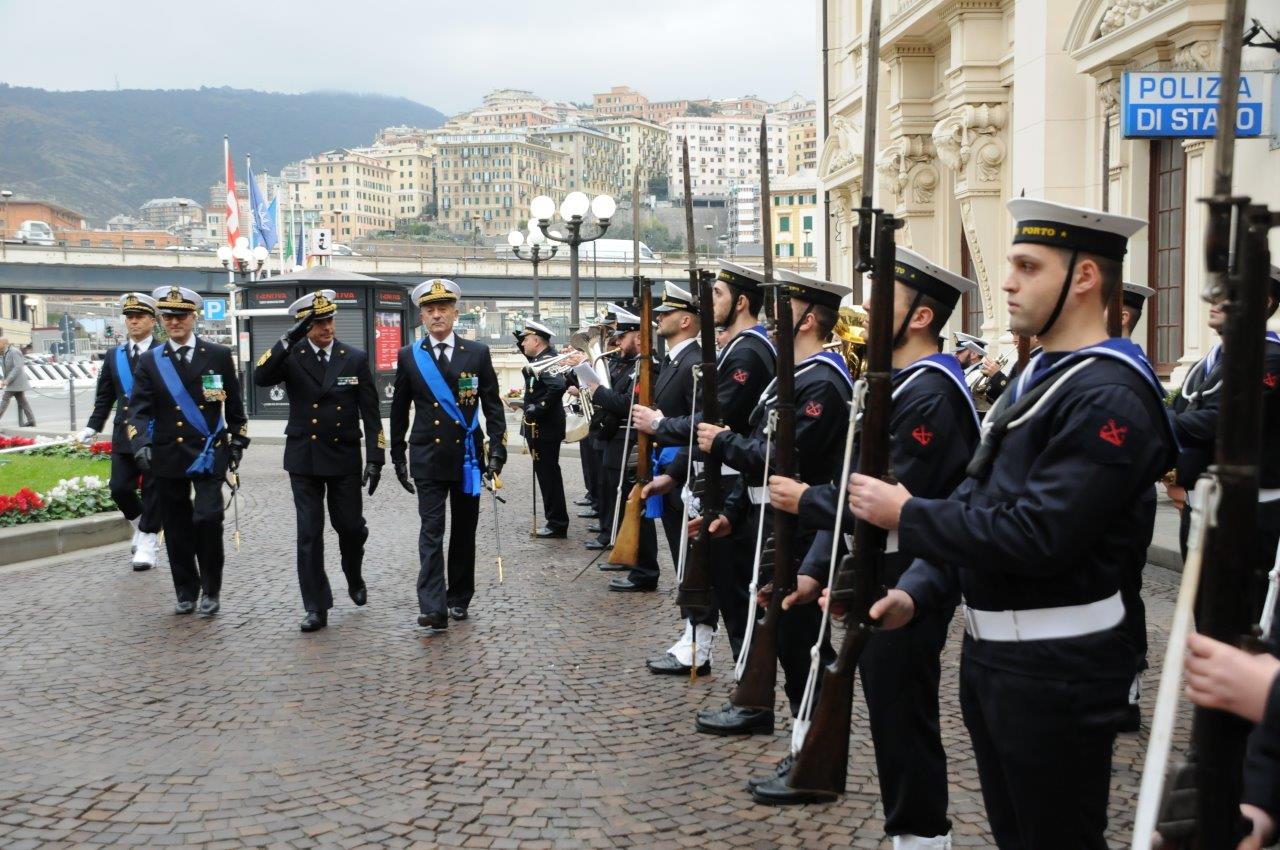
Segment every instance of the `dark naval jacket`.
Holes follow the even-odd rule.
[[[178,403],[170,394],[158,370],[156,357],[172,357],[173,349],[166,343],[152,346],[148,353],[140,358],[134,374],[134,389],[130,398],[127,430],[134,452],[147,445],[152,448],[152,471],[156,477],[187,478],[186,470],[201,454],[206,439],[185,419]],[[193,335],[190,344],[194,346],[189,363],[176,367],[185,387],[203,415],[207,428],[212,431],[217,428],[220,416],[225,418],[225,431],[215,442],[213,478],[225,476],[230,457],[229,446],[232,442],[243,448],[249,445],[247,422],[236,370],[228,347],[205,341]],[[205,389],[205,383],[214,384],[221,378],[221,389]]]
[[[378,396],[365,352],[334,339],[327,364],[323,368],[310,342],[305,338],[290,349],[283,338],[258,360],[254,373],[254,383],[262,388],[284,383],[289,399],[290,409],[285,434],[284,469],[291,473],[314,476],[340,476],[360,474],[363,468],[360,446],[362,424],[367,462],[381,465],[385,463],[385,435],[382,430]]]
[[[604,443],[602,462],[608,466],[620,467],[623,459],[624,443],[628,452],[637,445],[637,433],[632,428],[628,437],[627,421],[630,415],[632,398],[637,391],[637,358],[620,358],[616,370],[611,369],[611,387],[598,386],[590,397],[594,406],[618,423],[616,430]],[[652,380],[655,387],[660,377],[659,366],[655,363],[652,368]]]
[[[407,449],[411,478],[447,482],[461,481],[464,452],[462,441],[467,427],[446,414],[421,375],[411,346],[420,346],[431,356],[429,336],[399,349],[391,414],[391,458],[394,463],[405,462]],[[485,467],[484,443],[487,436],[490,455],[506,461],[504,410],[488,345],[465,339],[455,334],[455,343],[449,364],[442,374],[464,416],[474,416],[478,407],[483,415],[483,425],[478,425],[473,435],[477,459],[483,471]],[[478,378],[478,390],[459,392],[459,378]],[[410,432],[410,407],[414,410],[412,428]]]
[[[545,370],[539,375],[533,374],[527,366],[524,371],[525,389],[520,437],[532,442],[544,442],[559,443],[564,439],[566,427],[563,397],[569,383],[564,375],[549,374]],[[557,356],[555,348],[549,345],[530,361],[530,366]]]
[[[697,338],[693,337],[687,342],[674,359],[664,360],[654,383],[652,408],[662,411],[664,418],[668,416],[687,417],[691,414],[694,403],[693,395],[694,367],[701,361],[701,348]],[[687,445],[688,437],[687,427],[684,433],[671,436],[665,433],[660,426],[653,442],[656,448]]]
[[[99,372],[95,393],[94,408],[86,424],[92,430],[101,433],[114,404],[113,426],[111,440],[113,454],[131,454],[133,450],[127,432],[127,424],[129,412],[129,399],[125,392],[117,369],[116,356],[117,347],[108,350]],[[138,357],[139,361],[160,343],[152,339],[149,349]],[[130,363],[130,374],[136,374],[137,363]],[[127,340],[123,347],[130,345],[132,340]]]
[[[915,497],[945,499],[965,477],[965,471],[979,440],[978,419],[968,390],[936,368],[918,362],[894,373],[889,429],[890,474]],[[852,533],[854,520],[846,505],[837,505],[840,481],[810,487],[800,498],[799,515],[801,524],[819,530],[800,571],[825,585],[829,575],[830,545],[838,508],[844,511],[842,533]],[[884,555],[880,583],[892,588],[914,558],[901,550]],[[856,436],[853,458],[857,464],[860,433]]]
[[[1015,401],[1012,387],[987,417],[1006,418],[1005,409],[1019,415],[1023,423],[1008,429],[992,454],[984,444],[977,454],[991,459],[984,470],[976,459],[962,483],[948,499],[911,498],[902,510],[898,532],[901,548],[919,555],[897,584],[921,606],[947,605],[961,592],[967,605],[982,611],[1020,610],[1080,605],[1099,601],[1117,594],[1131,569],[1131,553],[1142,532],[1143,498],[1172,461],[1176,445],[1162,401],[1153,387],[1135,368],[1109,356],[1099,356],[1073,373],[1070,366],[1083,362],[1081,355],[1047,354],[1027,367],[1054,391],[1035,402],[1033,391]],[[1067,681],[1112,679],[1129,681],[1133,674],[1133,650],[1126,645],[1123,623],[1112,628],[1073,638],[1020,642],[964,640],[965,660],[1018,674]]]

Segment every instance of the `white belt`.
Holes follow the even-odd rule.
[[[748,488],[749,497],[752,504],[757,505],[764,505],[769,503],[768,487],[760,486],[753,486]]]
[[[722,477],[736,477],[740,475],[740,471],[726,464],[722,463],[720,469],[720,473]],[[705,464],[701,461],[693,461],[693,469],[696,474],[702,474]]]
[[[1259,503],[1268,503],[1276,501],[1280,501],[1280,489],[1268,489],[1264,488],[1259,490],[1258,499]]]
[[[967,634],[975,640],[1015,642],[1079,637],[1113,628],[1123,620],[1126,609],[1118,591],[1111,596],[1099,601],[1080,605],[1020,610],[986,611],[964,606],[965,629]]]

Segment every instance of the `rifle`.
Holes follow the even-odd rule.
[[[693,491],[700,497],[700,506],[703,522],[697,535],[688,541],[685,568],[677,593],[677,604],[700,614],[711,607],[711,579],[709,565],[710,525],[723,509],[723,497],[719,463],[704,463],[700,486]],[[695,429],[698,421],[720,424],[712,295],[713,276],[698,269],[695,250],[695,235],[691,192],[686,189],[685,196],[686,237],[689,249],[689,270],[690,292],[699,298],[701,359],[698,378],[701,383],[701,418],[691,417],[691,428]],[[690,681],[697,681],[697,629],[694,625]],[[688,145],[686,139],[682,143],[684,184],[690,186]],[[687,526],[687,516],[681,519]]]
[[[778,625],[782,612],[781,601],[795,589],[796,577],[794,542],[799,517],[786,512],[772,512],[773,570],[772,593],[763,618],[755,627],[743,671],[730,698],[731,704],[737,707],[772,711],[775,699],[778,645]],[[777,348],[776,401],[772,412],[775,440],[775,474],[792,477],[795,473],[795,393],[794,330],[789,286],[773,282],[772,243],[772,224],[770,214],[762,215],[763,236],[764,286],[766,290],[766,315],[772,327]],[[763,118],[760,129],[760,196],[764,205],[768,206],[769,190],[767,127]],[[765,511],[768,505],[760,505],[760,511]]]
[[[835,660],[822,672],[820,693],[807,730],[797,727],[797,738],[804,737],[799,747],[793,746],[794,761],[781,786],[757,789],[756,800],[778,804],[832,801],[845,791],[854,684],[859,658],[874,631],[869,609],[879,595],[879,582],[887,532],[861,519],[854,525],[852,550],[842,559],[830,587],[828,607],[843,605],[849,610],[849,624]],[[902,222],[872,205],[872,161],[863,157],[862,206],[859,211],[860,251],[857,269],[872,271],[872,299],[866,359],[851,411],[861,408],[862,422],[858,470],[863,474],[886,479],[889,469],[889,417],[891,412],[895,234]],[[874,151],[880,23],[880,0],[872,0],[870,12],[864,131],[865,149]],[[845,478],[840,484],[839,510],[843,511]],[[852,450],[852,440],[846,439],[846,466]],[[815,676],[805,690],[816,688]]]
[[[640,355],[637,365],[636,385],[633,389],[635,403],[652,407],[652,291],[650,282],[640,274],[638,238],[639,222],[639,168],[633,175],[632,209],[633,279],[640,319]],[[626,500],[623,516],[609,560],[609,564],[633,566],[638,562],[644,503],[640,493],[651,479],[651,436],[637,431],[637,459],[635,483]],[[622,481],[625,480],[627,456],[624,452]]]

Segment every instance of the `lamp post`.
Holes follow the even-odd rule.
[[[547,238],[538,227],[538,222],[530,220],[527,235],[518,230],[511,230],[506,239],[516,258],[532,263],[533,320],[540,321],[539,269],[540,263],[555,256],[558,250],[558,245],[547,246]]]
[[[813,231],[810,229],[805,229],[802,231],[803,235],[803,240],[801,248],[801,253],[806,259],[809,255],[804,253],[806,248],[810,245],[810,235]]]
[[[560,205],[559,211],[567,230],[567,236],[549,230],[556,208],[553,199],[545,195],[536,197],[531,203],[531,211],[539,229],[547,239],[569,245],[570,253],[571,304],[570,309],[570,334],[575,333],[580,325],[580,315],[579,248],[581,244],[594,241],[604,235],[616,210],[616,201],[610,195],[600,195],[590,201],[584,192],[576,191],[569,194]],[[594,214],[597,231],[594,235],[584,236],[583,227],[588,209]]]
[[[240,284],[253,280],[269,258],[269,251],[262,245],[249,250],[247,237],[239,237],[234,248],[224,245],[218,248],[216,256],[226,270],[232,273],[235,282],[228,283],[228,304],[227,319],[231,327],[231,345],[233,352],[233,359],[238,360],[234,353],[238,351],[239,330],[238,325],[238,313],[236,309],[236,297]]]

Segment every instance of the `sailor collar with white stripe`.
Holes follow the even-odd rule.
[[[1012,393],[1010,402],[1016,402],[1021,395],[1045,377],[1090,357],[1102,356],[1122,362],[1143,377],[1145,382],[1163,407],[1166,393],[1141,348],[1131,341],[1123,338],[1109,338],[1097,344],[1070,352],[1041,372],[1037,368],[1045,353],[1041,352],[1029,361],[1026,367],[1008,391]]]
[[[1212,395],[1221,389],[1221,379],[1208,386],[1203,386],[1200,390],[1188,391],[1188,387],[1194,375],[1200,375],[1203,380],[1207,380],[1217,366],[1221,358],[1222,347],[1220,342],[1212,347],[1208,353],[1189,370],[1179,391],[1181,395],[1191,400]],[[1280,334],[1273,331],[1267,331],[1264,338],[1267,343],[1280,345]]]
[[[732,350],[748,335],[755,336],[762,340],[776,359],[776,348],[768,336],[766,329],[761,325],[757,324],[740,331],[725,346],[717,357],[718,364],[724,361]]]
[[[824,364],[842,377],[848,387],[851,391],[854,385],[846,364],[842,357],[835,352],[823,350],[811,355],[796,365],[795,375],[797,379],[820,365]],[[761,397],[762,402],[767,403],[774,397],[773,392],[776,388],[777,376],[775,376],[766,387]]]
[[[980,428],[981,420],[968,387],[955,357],[947,354],[936,353],[917,360],[897,372],[894,377],[896,383],[891,396],[895,401],[908,385],[927,370],[935,370],[943,373],[953,382],[966,402],[976,427]]]

